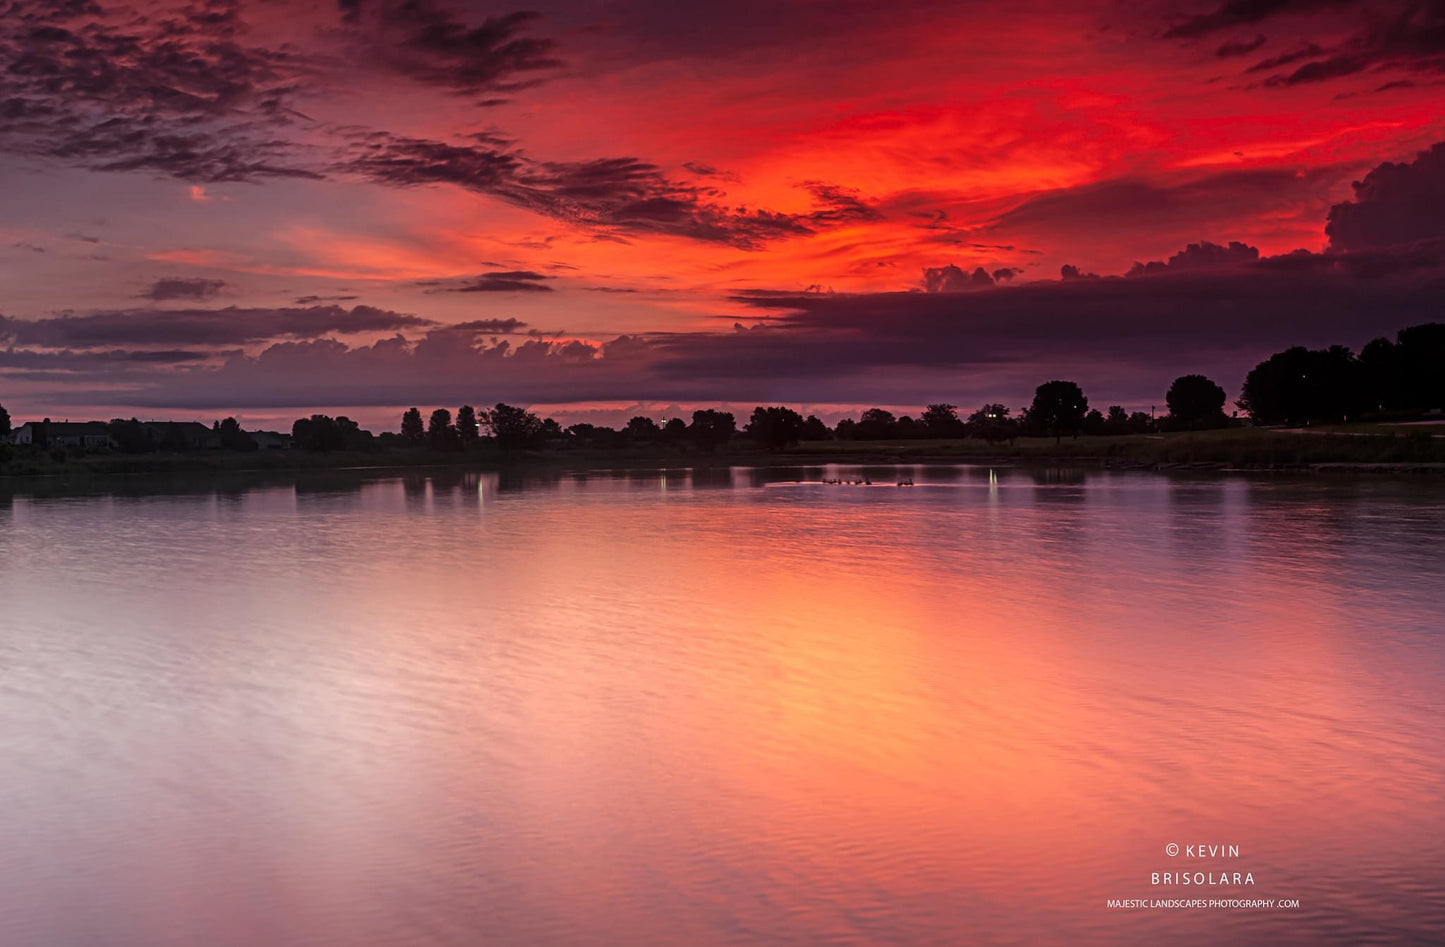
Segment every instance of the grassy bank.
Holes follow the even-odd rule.
[[[301,451],[155,453],[131,455],[113,452],[79,453],[0,447],[0,477],[60,476],[69,477],[350,469],[355,468],[492,467],[520,464],[583,467],[695,466],[946,462],[1020,464],[1040,463],[1139,468],[1210,467],[1224,469],[1366,469],[1445,472],[1445,438],[1434,436],[1442,427],[1366,428],[1356,425],[1346,429],[1323,428],[1300,432],[1246,428],[1192,433],[1067,438],[1057,443],[1051,438],[1021,438],[1012,443],[992,444],[980,440],[810,441],[782,451],[740,449],[704,454],[680,448],[642,447],[614,450],[565,450],[511,454],[485,449],[467,453],[408,450],[316,453]]]

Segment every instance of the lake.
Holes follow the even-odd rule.
[[[943,466],[522,473],[339,473],[153,485],[0,488],[0,942],[10,947],[128,945],[1183,944],[1440,943],[1445,937],[1445,486],[1435,479],[1194,476]]]

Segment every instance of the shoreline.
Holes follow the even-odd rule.
[[[487,449],[464,453],[420,449],[319,453],[302,451],[232,452],[218,451],[142,454],[99,453],[54,457],[48,450],[11,451],[8,460],[0,457],[0,484],[123,479],[129,482],[201,475],[253,477],[314,472],[399,472],[430,470],[547,470],[756,467],[891,466],[958,464],[1029,468],[1046,467],[1167,472],[1410,475],[1445,475],[1445,438],[1336,431],[1315,434],[1253,429],[1232,429],[1219,431],[1111,437],[1087,437],[1055,443],[1052,439],[1022,439],[1009,446],[973,441],[806,442],[784,450],[740,449],[708,453],[675,448],[640,447],[605,450],[581,449],[508,453]]]

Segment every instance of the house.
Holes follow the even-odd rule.
[[[216,449],[220,447],[220,439],[219,432],[199,422],[148,421],[143,423],[151,441],[162,450]]]
[[[10,440],[12,444],[42,447],[71,447],[85,449],[101,449],[110,447],[112,443],[108,427],[104,422],[93,421],[89,422],[56,422],[47,419],[37,422],[27,422],[12,432]]]
[[[246,432],[260,450],[288,450],[293,446],[291,435],[270,431],[258,430]]]

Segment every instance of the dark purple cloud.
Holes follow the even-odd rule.
[[[1261,34],[1249,40],[1242,40],[1226,42],[1215,50],[1215,55],[1220,58],[1230,58],[1244,55],[1254,51],[1266,43],[1266,37]]]
[[[1280,14],[1317,12],[1324,9],[1344,7],[1353,4],[1357,0],[1222,0],[1213,10],[1188,16],[1178,21],[1163,34],[1166,39],[1191,39],[1242,26],[1253,26]]]
[[[238,5],[222,0],[201,0],[141,17],[123,8],[110,9],[97,2],[30,3],[25,0],[0,1],[0,148],[102,170],[146,170],[194,181],[236,181],[272,176],[317,176],[293,161],[294,148],[279,131],[292,120],[295,85],[303,67],[290,52],[248,45]]]
[[[433,280],[421,281],[416,284],[424,288],[427,293],[550,292],[554,289],[545,282],[553,277],[531,271],[513,270],[509,271],[492,271],[473,277],[449,280]]]
[[[775,239],[809,234],[858,221],[878,219],[879,213],[852,191],[832,184],[812,181],[799,185],[814,197],[814,209],[793,215],[727,204],[722,190],[673,180],[656,166],[635,158],[608,158],[574,162],[535,162],[504,139],[487,134],[456,144],[377,133],[357,135],[338,169],[395,187],[445,183],[490,195],[535,212],[615,237],[640,234],[671,235],[756,249]]]
[[[538,74],[560,67],[552,40],[527,35],[527,31],[540,17],[535,12],[515,12],[489,16],[475,24],[465,22],[433,0],[378,0],[365,5],[355,2],[342,4],[343,21],[361,26],[367,52],[387,66],[419,82],[443,87],[462,94],[514,91],[540,81]]]
[[[1154,404],[1177,375],[1202,371],[1234,393],[1248,369],[1271,353],[1293,345],[1362,345],[1369,339],[1438,317],[1438,301],[1445,293],[1444,241],[1403,252],[1296,253],[1249,262],[1237,249],[1228,265],[1172,265],[1148,279],[1082,278],[993,287],[970,293],[894,293],[864,294],[752,292],[736,298],[758,313],[758,324],[711,331],[624,336],[605,343],[535,338],[517,345],[484,339],[521,330],[521,322],[489,320],[431,328],[415,339],[396,336],[367,345],[349,345],[330,338],[276,342],[257,354],[234,353],[221,364],[138,376],[128,364],[113,380],[128,389],[107,402],[146,406],[309,406],[319,404],[385,405],[406,402],[647,400],[926,403],[944,398],[956,403],[1018,402],[1047,377],[1071,378],[1104,403]],[[1173,259],[1218,256],[1199,243]],[[61,396],[82,401],[98,396],[73,387]]]
[[[280,338],[313,338],[333,333],[350,334],[435,326],[432,320],[362,305],[348,310],[339,306],[315,306],[306,308],[242,308],[167,310],[131,309],[30,320],[0,316],[0,339],[13,345],[58,348],[126,346],[238,345]]]
[[[1348,0],[1226,0],[1213,10],[1180,19],[1164,33],[1165,39],[1194,40],[1234,28],[1270,22],[1267,28],[1287,31],[1293,28],[1286,15],[1334,11],[1353,22],[1336,42],[1324,44],[1300,40],[1293,50],[1263,59],[1246,69],[1247,73],[1271,72],[1263,84],[1274,88],[1320,82],[1369,71],[1391,70],[1437,74],[1445,73],[1445,5],[1436,0],[1383,0],[1363,4]],[[1261,34],[1256,41],[1227,42],[1216,51],[1221,56],[1244,54],[1263,45],[1267,38]]]
[[[197,278],[161,278],[154,281],[151,286],[141,293],[141,297],[157,301],[180,299],[202,300],[216,297],[228,285],[225,280]]]
[[[1221,267],[1254,262],[1260,258],[1258,249],[1237,241],[1231,241],[1226,247],[1207,241],[1191,244],[1165,261],[1135,262],[1126,276],[1152,275],[1172,271]]]
[[[1445,238],[1445,141],[1421,153],[1410,163],[1386,162],[1373,169],[1363,179],[1353,184],[1354,200],[1336,204],[1330,211],[1326,230],[1332,249],[1350,251],[1392,247]]]
[[[931,293],[948,293],[965,292],[992,287],[995,283],[995,278],[982,267],[976,267],[972,273],[968,273],[955,265],[949,264],[943,267],[927,268],[923,271],[922,285],[925,291]]]

